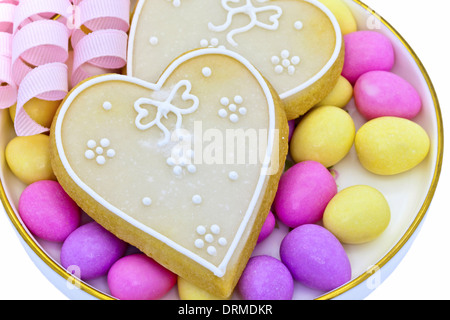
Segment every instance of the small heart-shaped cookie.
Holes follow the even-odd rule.
[[[135,246],[175,273],[214,294],[225,297],[230,295],[253,249],[274,197],[287,152],[287,122],[276,95],[258,71],[245,59],[231,51],[208,48],[189,52],[176,59],[165,71],[155,84],[131,77],[118,75],[105,75],[90,79],[74,88],[61,105],[51,130],[52,165],[60,183],[82,209],[115,235]]]
[[[207,47],[225,48],[237,52],[251,62],[271,84],[283,101],[288,119],[294,119],[303,114],[320,101],[333,89],[341,73],[344,59],[344,46],[339,25],[335,17],[323,4],[316,0],[183,0],[179,1],[139,0],[136,7],[130,32],[127,74],[153,83],[159,78],[167,64],[184,52],[198,48]]]

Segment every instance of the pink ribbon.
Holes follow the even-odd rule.
[[[129,24],[130,0],[22,0],[18,3],[13,0],[0,0],[0,4],[7,10],[0,9],[0,80],[3,84],[0,88],[0,107],[7,108],[17,101],[15,124],[16,134],[20,136],[39,134],[50,130],[36,123],[26,112],[23,107],[32,97],[50,101],[63,100],[70,88],[89,77],[103,73],[116,72],[125,66]],[[69,38],[73,49],[73,62],[69,57]],[[72,63],[71,70],[67,67]]]

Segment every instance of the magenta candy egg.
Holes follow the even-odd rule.
[[[19,200],[19,213],[22,220],[32,234],[42,239],[57,242],[62,242],[79,226],[81,217],[81,211],[77,205],[67,194],[58,182],[51,180],[42,180],[33,183],[26,187],[22,193]]]
[[[351,280],[351,266],[347,255],[343,247],[337,238],[330,232],[326,229],[318,225],[312,224],[298,227],[286,235],[281,244],[280,249],[280,254],[281,260],[290,271],[294,279],[306,286],[311,288],[328,292],[337,288]]]
[[[175,284],[177,280],[177,276],[144,254],[139,253],[123,257],[114,264],[108,273],[108,285],[113,296],[122,300],[154,300],[162,298]]]
[[[257,241],[257,243],[259,243],[266,239],[272,232],[274,229],[276,222],[276,220],[274,214],[270,211],[263,225]]]
[[[324,211],[328,203],[337,193],[337,188],[335,180],[329,170],[319,163],[314,161],[305,161],[296,164],[284,173],[280,180],[279,187],[274,202],[273,207],[277,216],[283,223],[289,227],[294,228],[304,224],[315,223],[322,219]]]
[[[266,255],[251,257],[239,281],[238,286],[239,291],[245,300],[291,300],[293,296],[294,282],[292,277],[289,271],[283,263],[277,259]]]
[[[395,53],[390,39],[378,32],[374,31],[357,31],[344,36],[345,47],[346,49],[344,64],[342,74],[350,83],[355,84],[358,78],[365,73],[372,71],[390,71],[394,65],[395,59]]]
[[[69,270],[83,280],[96,278],[107,274],[108,270],[117,260],[123,256],[128,245],[124,242],[108,231],[96,222],[90,222],[80,227],[70,234],[64,242],[61,251],[60,259],[62,265],[65,269]]]
[[[371,120],[378,117],[391,116],[405,118],[410,120],[417,116],[422,107],[422,102],[420,96],[414,87],[407,81],[401,77],[393,73],[385,71],[373,71],[363,74],[357,81],[354,88],[354,96],[356,105],[358,110],[366,119]]]

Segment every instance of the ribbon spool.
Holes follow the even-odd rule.
[[[10,78],[3,80],[17,90],[17,105],[15,123],[16,134],[20,136],[32,135],[46,132],[50,129],[43,127],[30,118],[23,107],[27,102],[34,98],[50,101],[58,101],[63,99],[71,88],[88,77],[104,73],[117,72],[126,65],[126,50],[128,37],[130,0],[115,0],[113,6],[110,0],[21,0],[14,8],[11,31]],[[10,99],[1,99],[9,106],[14,103],[11,93]],[[69,47],[69,39],[72,49]],[[3,56],[3,49],[0,53]]]

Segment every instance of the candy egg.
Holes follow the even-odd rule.
[[[80,227],[70,234],[64,242],[61,251],[60,257],[62,266],[67,269],[76,270],[80,278],[84,280],[96,278],[100,276],[106,275],[111,266],[124,254],[127,247],[127,244],[95,222],[90,222]]]
[[[257,241],[257,243],[259,243],[266,239],[272,232],[274,229],[276,222],[274,214],[270,211],[263,225]]]
[[[324,211],[329,201],[334,197],[337,192],[336,182],[330,172],[320,163],[313,161],[305,161],[297,164],[292,167],[283,174],[280,180],[279,187],[274,202],[273,207],[277,216],[283,223],[289,227],[294,228],[304,224],[314,223],[322,219]]]
[[[79,226],[81,218],[81,213],[79,208],[75,202],[70,198],[58,182],[51,180],[41,180],[33,183],[26,187],[19,197],[19,213],[22,220],[27,227],[35,236],[49,241],[62,242]]]
[[[415,88],[407,81],[394,73],[383,71],[372,71],[361,76],[356,83],[354,88],[355,94],[355,102],[358,110],[366,119],[370,120],[378,117],[389,116],[394,116],[409,119],[416,117],[421,110],[422,106],[421,98]]]
[[[116,262],[114,264],[109,271],[107,279],[110,290],[113,296],[122,300],[156,300],[161,298],[176,284],[177,276],[144,254],[138,253],[123,257]]]
[[[337,107],[330,106],[326,107],[321,107],[311,110],[300,122],[296,128],[290,144],[290,152],[292,157],[295,162],[310,160],[319,162],[326,167],[330,167],[336,164],[344,158],[349,152],[353,145],[355,134],[355,126],[352,118],[347,112]]]
[[[385,230],[389,224],[391,216],[389,204],[382,193],[373,187],[362,185],[357,185],[345,189],[339,192],[329,203],[325,211],[323,219],[324,226],[338,238],[342,243],[351,244],[361,244],[369,242],[379,237]]]
[[[294,286],[293,279],[289,271],[284,264],[277,259],[266,255],[252,257],[249,261],[239,281],[238,286],[239,291],[245,300],[291,300],[293,295]]]
[[[371,71],[390,71],[394,65],[395,59],[395,55],[394,50],[389,38],[379,32],[373,31],[357,31],[344,36],[346,51],[342,74],[351,84],[355,84],[359,77],[365,73]]]
[[[363,125],[358,131],[356,135],[355,142],[356,151],[361,164],[370,172],[381,175],[393,175],[405,172],[415,167],[425,159],[429,152],[430,146],[430,140],[425,130],[420,126],[410,120],[396,117],[380,117],[372,120]]]
[[[180,277],[178,277],[177,283],[179,296],[181,300],[228,300],[231,298],[225,299],[221,298],[213,295],[206,291],[192,284],[184,279]]]
[[[51,126],[54,116],[61,102],[62,101],[52,101],[42,100],[37,98],[33,98],[24,104],[23,108],[32,119],[42,126],[48,128]],[[14,122],[15,119],[16,105],[14,105],[9,109],[11,118]]]
[[[343,35],[353,32],[357,31],[357,26],[356,21],[351,11],[343,1],[339,0],[319,0],[319,2],[323,3],[333,14],[336,18],[340,26]]]
[[[12,139],[6,147],[5,154],[6,160],[11,170],[16,177],[26,184],[30,184],[40,180],[56,180],[56,179],[51,166],[50,160],[49,137],[43,134],[37,134],[39,135],[27,136],[19,136]]]
[[[324,106],[333,106],[341,108],[345,107],[349,103],[353,96],[353,88],[349,81],[345,77],[340,76],[337,83],[333,89],[326,98],[316,105],[317,107]]]
[[[294,279],[298,281],[304,285],[314,289],[325,291],[333,290],[351,280],[351,266],[347,255],[343,247],[337,238],[330,232],[321,226],[313,224],[298,227],[287,234],[281,243],[280,250],[281,261],[284,263],[291,273]]]

